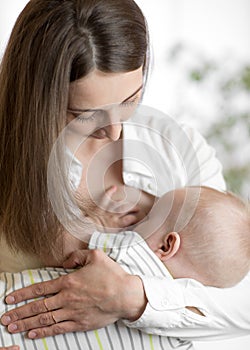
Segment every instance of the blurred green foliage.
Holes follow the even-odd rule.
[[[196,68],[191,70],[189,76],[190,80],[193,81],[199,82],[204,80],[207,76],[209,73],[213,72],[216,68],[216,66],[211,62],[205,62],[201,65],[203,66],[199,68],[200,69]]]
[[[243,87],[247,90],[250,91],[250,66],[246,66],[248,67],[245,67],[242,73],[242,75],[241,79]]]
[[[185,115],[193,115],[198,118],[203,114],[208,103],[212,104],[214,108],[210,109],[208,115],[203,127],[203,134],[210,144],[216,149],[218,157],[223,165],[225,178],[227,183],[228,189],[245,197],[250,198],[250,64],[237,58],[230,54],[223,58],[215,58],[210,56],[206,56],[200,51],[185,45],[181,43],[177,43],[172,49],[168,55],[168,61],[174,66],[178,65],[178,69],[183,71],[180,83],[186,90],[190,87],[195,88],[195,97],[192,101],[193,95],[188,95],[188,102],[183,104],[182,109],[177,115],[183,111]],[[180,101],[185,100],[185,90],[183,95],[178,97]],[[200,99],[200,103],[195,103],[195,100]],[[211,119],[211,123],[206,122]]]
[[[223,158],[228,158],[232,155],[231,161],[226,166],[224,163],[224,175],[229,189],[237,194],[246,195],[244,192],[246,185],[250,186],[250,158],[248,154],[245,155],[245,162],[240,164],[236,164],[233,154],[237,148],[240,153],[241,141],[243,146],[244,142],[250,143],[250,108],[248,111],[235,113],[231,115],[230,106],[228,107],[222,108],[220,118],[210,126],[206,132],[205,136],[209,143],[216,148],[220,148],[220,158],[223,164]],[[230,98],[232,99],[237,95],[242,92],[249,95],[249,101],[250,99],[250,66],[248,65],[242,67],[236,76],[232,77],[225,77],[221,83],[219,90],[221,97],[224,102],[225,106]],[[189,78],[192,82],[197,84],[206,79],[208,74],[213,70],[218,71],[220,67],[215,68],[215,66],[207,63],[203,63],[202,68],[192,70],[189,74]],[[239,128],[240,126],[245,135],[247,134],[247,138],[241,140],[230,137],[233,129]],[[239,132],[239,139],[241,136],[241,132]],[[244,153],[244,148],[242,150]]]
[[[248,114],[242,114],[231,116],[226,117],[222,120],[215,123],[211,125],[205,136],[209,143],[214,145],[216,149],[219,143],[222,148],[221,155],[222,164],[223,162],[223,155],[229,155],[232,154],[239,145],[230,138],[230,131],[238,125],[239,123],[246,128],[249,138],[250,143],[250,113]],[[236,193],[245,196],[248,195],[244,192],[245,184],[250,184],[250,164],[248,155],[246,154],[246,160],[242,165],[237,165],[236,166],[232,155],[232,160],[230,163],[230,165],[224,166],[224,176],[227,183],[228,189]]]

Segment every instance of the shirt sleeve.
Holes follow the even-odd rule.
[[[184,278],[180,279],[169,279],[162,275],[153,276],[149,273],[137,273],[138,269],[126,272],[136,274],[142,279],[145,291],[148,301],[145,311],[139,319],[133,322],[122,320],[127,327],[139,329],[146,333],[166,336],[177,337],[186,340],[220,340],[249,334],[250,330],[250,315],[244,311],[250,309],[250,301],[248,294],[250,283],[250,273],[237,285],[231,288],[216,288],[204,286],[196,280]],[[123,259],[131,266],[127,256],[128,248],[131,244],[141,238],[135,233],[129,232],[125,232],[117,234],[102,234],[95,232],[92,236],[89,245],[89,249],[101,249],[112,258],[120,263]],[[137,258],[137,264],[141,265],[140,258],[143,252],[137,249],[133,252]],[[203,315],[197,314],[185,307],[196,307]],[[130,249],[130,256],[132,253],[132,249]],[[152,260],[150,266],[152,267]]]
[[[138,234],[134,232],[125,231],[118,234],[110,234],[102,233],[95,231],[91,237],[89,244],[89,249],[102,249],[108,256],[116,261],[129,273],[138,275],[142,279],[145,291],[148,301],[146,308],[143,314],[137,321],[131,322],[123,320],[126,326],[142,330],[146,333],[167,336],[179,337],[187,340],[204,338],[214,334],[214,330],[221,332],[226,325],[213,312],[213,301],[209,296],[205,287],[197,281],[189,279],[177,279],[175,280],[168,276],[167,270]],[[194,306],[201,311],[204,316],[195,313],[187,309],[186,306]],[[203,298],[199,295],[204,293]]]
[[[123,256],[127,254],[129,248],[134,244],[142,242],[143,240],[136,232],[130,231],[125,231],[117,233],[103,233],[95,231],[91,236],[88,247],[90,249],[99,249],[101,250],[112,259],[116,261],[120,264],[120,260],[122,260]]]
[[[250,287],[250,274],[248,274],[239,284],[233,287],[224,289],[211,287],[206,287],[194,280],[188,279],[177,279],[170,281],[163,279],[141,276],[144,286],[148,302],[146,309],[140,318],[133,322],[124,321],[127,326],[133,328],[137,328],[147,333],[176,337],[189,340],[220,340],[245,335],[249,335],[250,329],[250,318],[249,313],[245,311],[250,309],[250,300],[248,291]],[[195,313],[187,309],[186,306],[192,306],[198,308],[204,316]]]

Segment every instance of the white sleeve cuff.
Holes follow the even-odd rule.
[[[207,317],[201,316],[187,310],[185,306],[192,306],[197,308],[209,316],[205,305],[197,296],[202,285],[198,282],[194,280],[184,279],[178,279],[172,280],[164,278],[154,277],[140,276],[143,282],[145,291],[148,301],[148,303],[144,312],[138,320],[131,322],[124,320],[125,325],[135,328],[154,327],[152,328],[164,327],[166,333],[166,328],[179,327],[185,317],[185,320],[189,319],[191,324],[194,320],[195,324],[198,318],[199,323],[207,323],[209,318]],[[190,294],[188,288],[191,282],[192,286],[192,290],[197,287],[197,294]]]

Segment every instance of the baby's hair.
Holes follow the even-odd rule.
[[[229,287],[235,285],[246,275],[250,268],[250,224],[249,205],[231,192],[222,192],[206,187],[197,188],[200,197],[194,196],[190,198],[197,200],[194,214],[189,222],[180,232],[182,244],[185,250],[186,257],[188,258],[194,269],[201,277],[200,281],[204,284],[220,287]],[[187,189],[191,194],[195,187]]]

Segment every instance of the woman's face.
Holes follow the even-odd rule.
[[[75,132],[84,136],[100,139],[108,138],[116,142],[120,137],[122,128],[121,122],[128,119],[132,114],[140,100],[143,86],[143,77],[142,66],[137,70],[125,73],[105,73],[98,70],[93,71],[85,77],[70,84],[67,119],[70,130]]]

